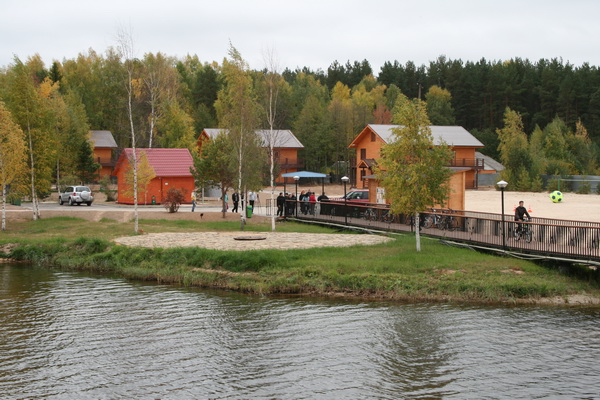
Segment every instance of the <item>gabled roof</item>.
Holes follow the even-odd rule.
[[[118,147],[111,132],[107,130],[91,130],[90,132],[91,136],[90,139],[92,142],[94,147],[101,147],[116,148]]]
[[[145,152],[149,163],[153,168],[157,177],[171,177],[192,176],[190,169],[193,165],[193,159],[188,149],[175,149],[153,148],[149,149],[145,148],[137,148],[135,153],[139,156],[140,152]],[[117,170],[121,168],[126,158],[128,159],[132,156],[133,152],[131,148],[125,148],[121,154],[118,161],[113,174],[116,174]]]
[[[450,146],[457,147],[484,147],[484,145],[464,128],[459,126],[430,126],[431,131],[435,144],[439,144],[443,141]],[[355,147],[357,142],[367,131],[371,131],[375,133],[386,143],[392,142],[393,134],[393,129],[400,127],[400,125],[389,125],[369,124],[353,141],[349,147]]]
[[[289,130],[274,130],[274,140],[273,147],[278,148],[305,148],[302,144],[293,133]],[[255,130],[256,134],[260,137],[263,147],[267,147],[269,144],[270,130]],[[229,131],[226,129],[220,129],[208,128],[203,130],[210,138],[214,138],[222,131],[226,133]]]
[[[505,167],[499,162],[490,157],[483,154],[479,152],[475,152],[475,156],[476,158],[480,158],[484,160],[484,170],[488,170],[501,171],[505,169]]]

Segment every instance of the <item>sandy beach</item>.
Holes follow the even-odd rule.
[[[524,201],[524,204],[533,218],[537,217],[584,221],[600,222],[600,195],[596,194],[587,194],[563,193],[564,197],[562,203],[554,203],[550,200],[549,193],[514,192],[505,191],[505,214],[512,214],[517,206],[520,200]],[[496,213],[501,213],[501,192],[493,189],[482,189],[478,190],[467,190],[465,194],[465,209],[471,211],[476,211]]]

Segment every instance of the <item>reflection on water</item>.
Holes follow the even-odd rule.
[[[592,398],[600,396],[600,310],[524,307],[465,307],[450,305],[372,303],[289,298],[266,298],[135,283],[118,279],[44,270],[26,266],[0,265],[0,398],[16,399],[43,398],[61,399],[140,398],[182,399],[187,398],[236,399],[260,398],[279,399],[518,398]]]

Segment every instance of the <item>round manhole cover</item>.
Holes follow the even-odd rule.
[[[247,241],[252,240],[264,240],[267,238],[264,236],[237,236],[233,238],[235,239],[233,240],[243,240]]]

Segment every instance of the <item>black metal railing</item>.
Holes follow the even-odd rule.
[[[505,215],[504,227],[501,214],[453,210],[431,209],[420,215],[420,232],[424,235],[530,254],[561,257],[573,259],[600,262],[600,223],[546,218],[535,218],[524,225],[514,221],[513,215]],[[285,208],[285,216],[308,220],[312,220],[387,231],[408,232],[415,231],[414,218],[406,215],[393,215],[388,206],[371,204],[334,202],[305,202],[287,200]]]

